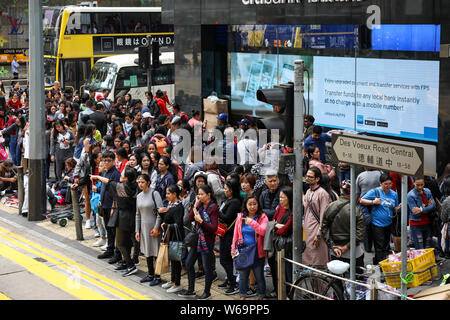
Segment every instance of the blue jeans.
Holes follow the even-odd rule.
[[[350,171],[343,172],[341,171],[339,175],[339,180],[341,184],[342,182],[342,181],[346,180],[350,180]]]
[[[266,292],[266,285],[264,275],[264,270],[265,258],[257,258],[254,267],[243,270],[239,270],[239,292],[241,297],[246,296],[247,294],[249,278],[250,270],[253,270],[256,280],[258,291],[258,297],[264,297]]]
[[[410,227],[411,237],[414,243],[415,250],[416,249],[432,248],[432,243],[431,226],[430,224],[426,225],[414,226],[410,225]]]
[[[16,156],[17,140],[17,136],[15,135],[10,135],[9,150],[12,160],[12,161],[16,166],[17,164]]]
[[[188,273],[188,292],[194,292],[195,288],[195,272],[194,265],[197,259],[197,255],[201,255],[203,267],[205,274],[205,286],[204,293],[210,293],[210,289],[212,284],[213,274],[213,267],[214,251],[213,253],[214,245],[213,241],[212,243],[208,244],[208,253],[201,253],[197,252],[197,247],[191,248],[188,254],[186,261],[186,269]]]

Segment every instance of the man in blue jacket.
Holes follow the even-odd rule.
[[[414,188],[407,194],[408,212],[411,235],[415,249],[432,248],[432,240],[431,219],[430,214],[436,209],[436,205],[430,190],[424,187],[425,183],[422,177],[419,178],[414,181]]]
[[[305,151],[310,146],[316,146],[319,148],[321,161],[325,164],[326,162],[326,145],[325,147],[326,142],[331,142],[332,140],[331,136],[327,134],[322,133],[323,131],[321,126],[314,126],[311,136],[307,137],[304,141],[303,147]]]
[[[113,200],[107,192],[106,194],[106,185],[102,182],[100,194],[100,199],[103,211],[104,224],[107,232],[107,246],[106,251],[98,256],[99,260],[100,259],[112,258],[107,263],[113,264],[119,262],[121,259],[121,255],[119,250],[115,246],[115,228],[107,227],[112,210],[112,206]],[[109,179],[111,181],[120,182],[120,173],[117,169],[114,163],[115,157],[114,153],[110,151],[104,151],[102,158],[102,162],[104,169],[102,176]]]

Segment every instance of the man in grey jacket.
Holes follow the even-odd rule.
[[[267,216],[270,222],[272,220],[275,213],[276,209],[279,204],[280,188],[279,183],[279,179],[276,173],[269,173],[266,178],[265,182],[268,188],[261,193],[259,200],[262,210]]]

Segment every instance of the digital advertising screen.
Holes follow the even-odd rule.
[[[261,89],[272,88],[277,85],[289,82],[294,82],[294,61],[300,59],[305,61],[305,67],[312,73],[312,64],[313,58],[309,56],[289,55],[260,54],[250,53],[231,53],[231,95],[232,101],[231,106],[234,114],[250,115],[258,117],[273,116],[273,107],[257,100],[256,95],[257,90]],[[310,90],[312,93],[312,88],[308,88],[308,80],[305,73],[305,91]]]
[[[398,60],[384,59],[328,57],[314,57],[314,115],[317,124],[325,126],[350,129],[366,132],[427,141],[437,141],[438,136],[439,84],[439,61]]]

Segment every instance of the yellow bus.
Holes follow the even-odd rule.
[[[95,62],[100,58],[120,54],[135,53],[134,48],[148,44],[147,34],[151,36],[151,41],[158,41],[161,47],[173,47],[174,38],[173,25],[161,25],[161,7],[99,7],[65,6],[63,7],[43,7],[44,44],[44,60],[45,82],[46,89],[50,89],[55,81],[59,81],[61,86],[82,92],[82,88]]]

